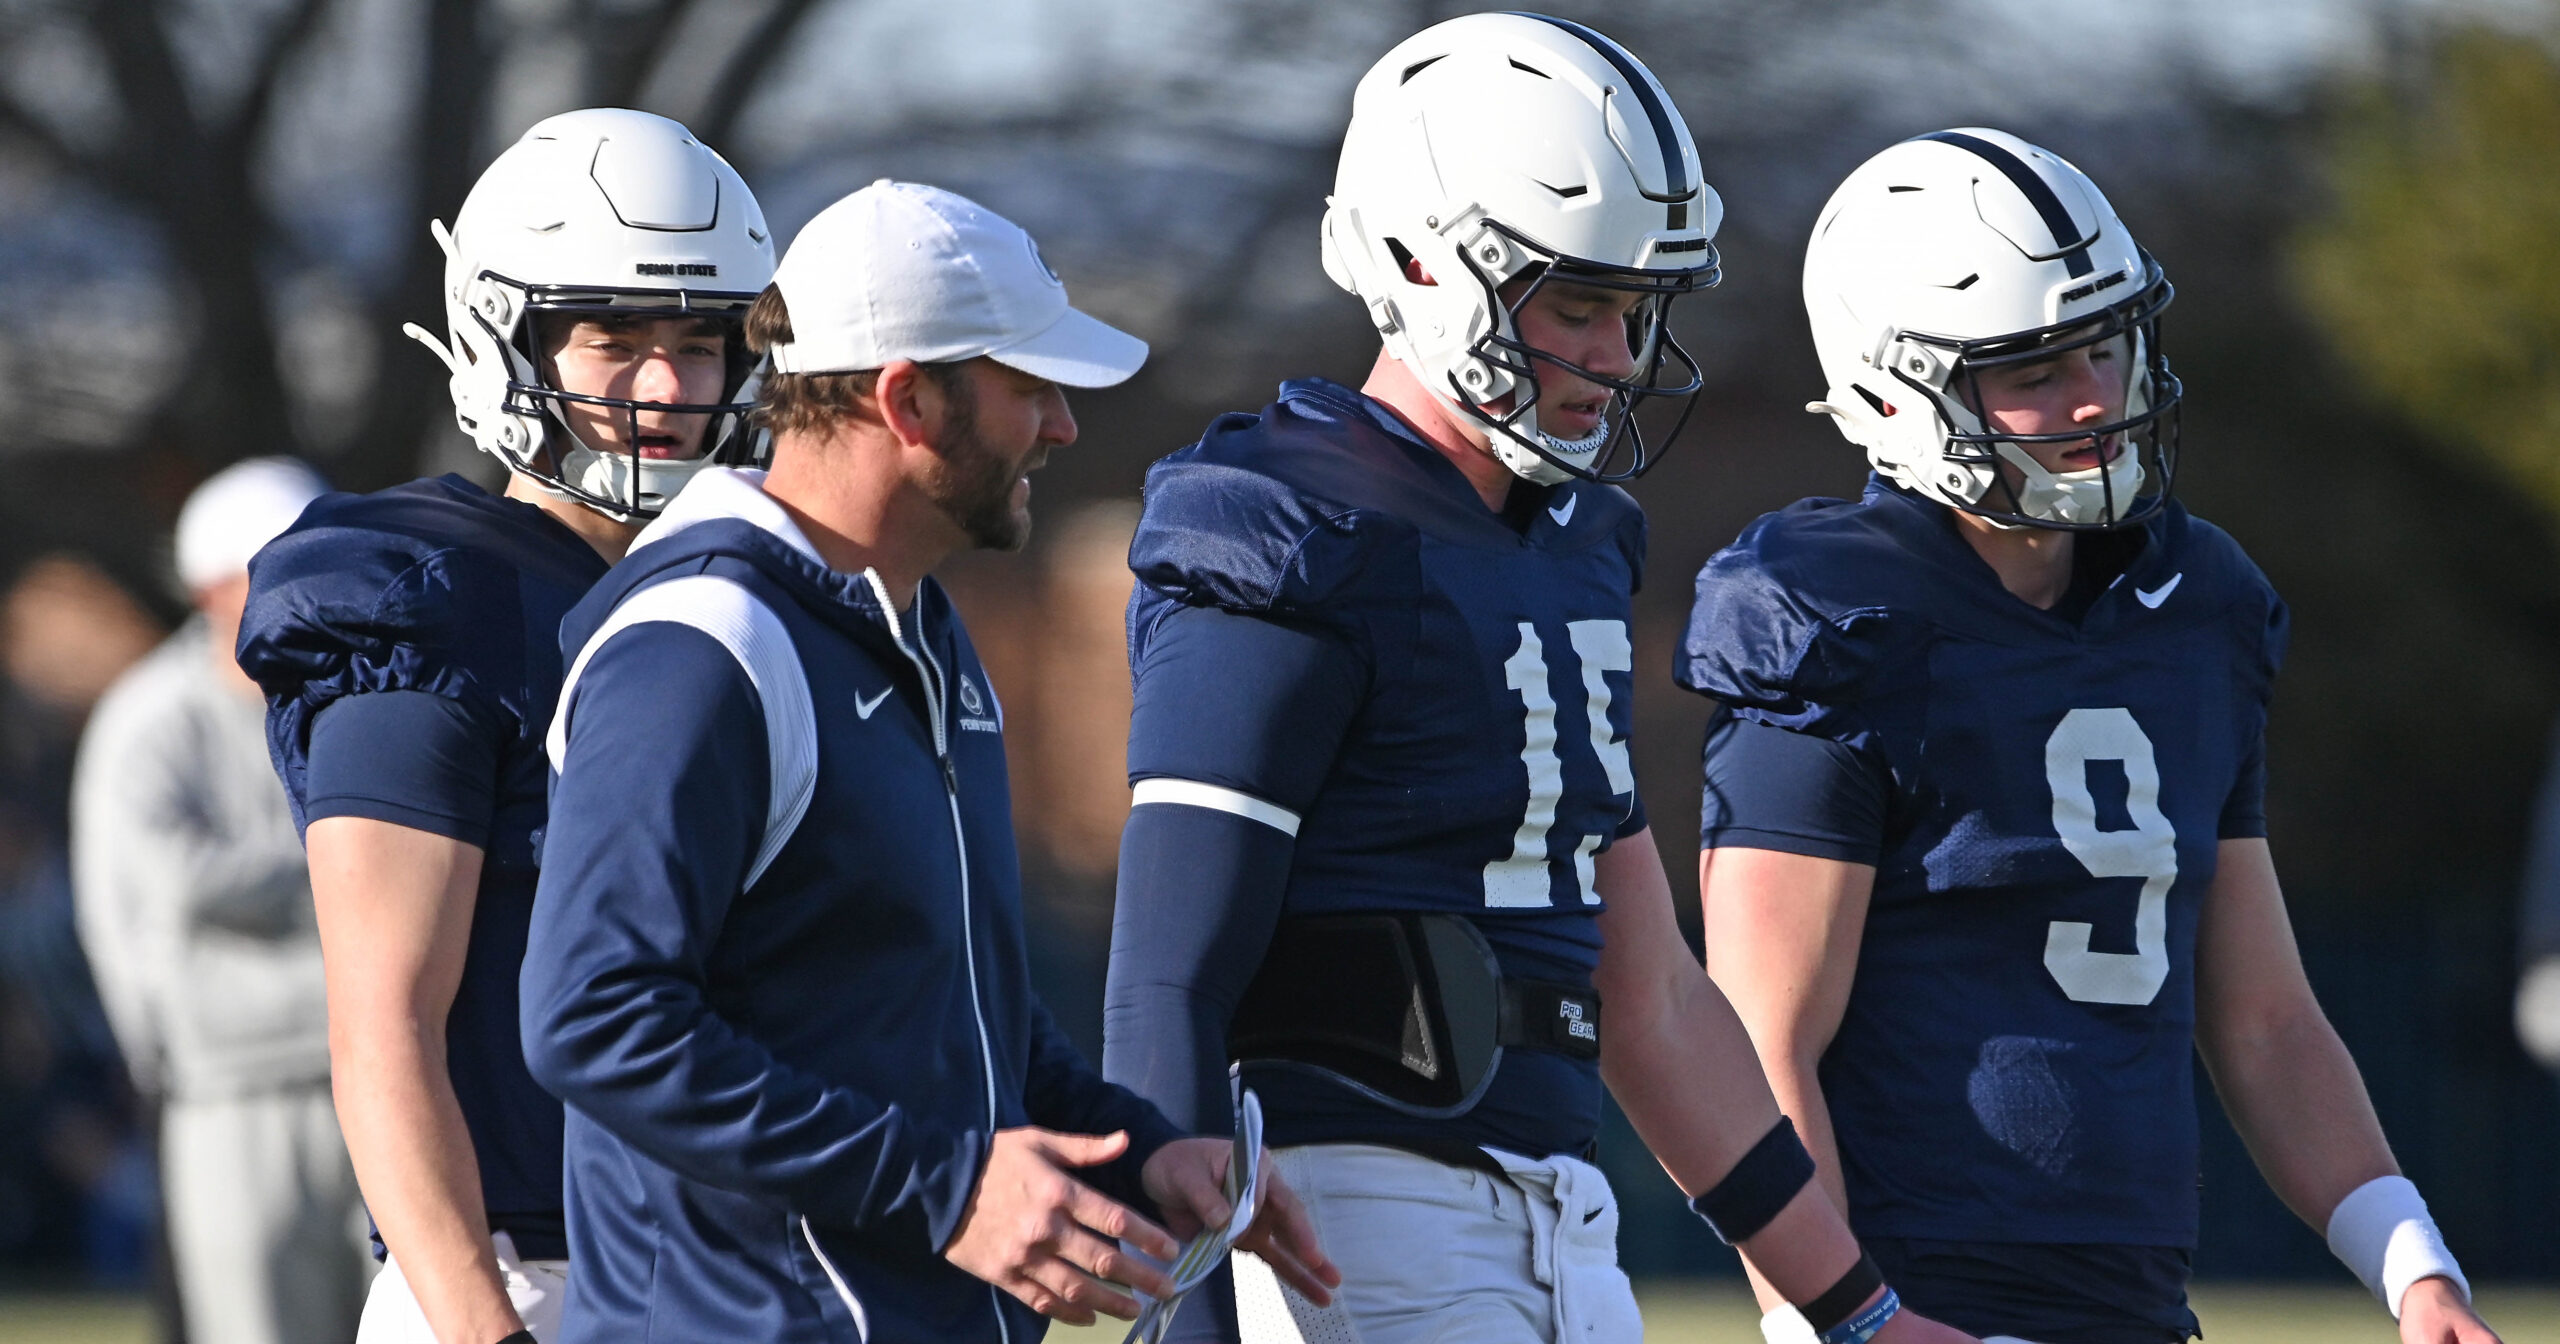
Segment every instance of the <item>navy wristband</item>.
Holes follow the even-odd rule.
[[[1812,1300],[1799,1305],[1798,1309],[1817,1334],[1832,1329],[1852,1317],[1885,1282],[1880,1269],[1870,1257],[1862,1252],[1860,1259],[1831,1287]]]
[[[529,1329],[521,1329],[496,1342],[496,1344],[540,1344]]]
[[[1691,1200],[1690,1206],[1726,1245],[1736,1245],[1761,1231],[1814,1177],[1815,1165],[1789,1118],[1782,1116],[1775,1126],[1754,1145],[1714,1187]]]
[[[1875,1305],[1852,1318],[1818,1334],[1819,1344],[1868,1344],[1902,1308],[1897,1294],[1889,1286]]]

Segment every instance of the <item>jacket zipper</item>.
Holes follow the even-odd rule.
[[[974,947],[974,926],[970,872],[954,762],[951,757],[944,718],[946,686],[941,668],[924,643],[920,620],[915,645],[910,646],[896,606],[876,570],[866,569],[864,574],[879,602],[896,645],[916,670],[927,695],[927,717],[945,789],[960,880],[965,955],[973,1012],[981,1055],[989,1136],[992,1140],[998,1123],[997,1100],[991,1043],[985,1019]],[[1010,1332],[1005,1320],[1000,1289],[990,1283],[988,1289],[1004,1344],[1010,1344]]]

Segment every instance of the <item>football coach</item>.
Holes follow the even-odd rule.
[[[1062,388],[1111,386],[1137,371],[1146,345],[1070,307],[1064,288],[1024,231],[967,200],[927,186],[881,181],[838,201],[806,225],[745,321],[749,345],[769,360],[756,412],[773,435],[770,471],[706,469],[562,625],[566,683],[548,745],[556,775],[544,866],[521,983],[522,1041],[534,1076],[567,1103],[567,1200],[573,1276],[559,1344],[657,1340],[1037,1342],[1049,1316],[1080,1323],[1137,1309],[1115,1282],[1160,1295],[1165,1277],[1122,1246],[1170,1258],[1174,1237],[1224,1219],[1225,1140],[1185,1138],[1150,1104],[1099,1078],[1056,1027],[1029,987],[1000,707],[933,566],[963,547],[1018,549],[1028,532],[1029,473],[1077,434]],[[1247,1242],[1313,1298],[1337,1280],[1294,1197],[1277,1187]]]

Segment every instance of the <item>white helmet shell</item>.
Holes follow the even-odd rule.
[[[755,448],[743,416],[752,399],[742,341],[732,336],[732,374],[722,402],[684,409],[716,417],[699,458],[675,460],[596,450],[575,437],[559,412],[566,395],[547,381],[530,314],[537,311],[662,310],[737,318],[772,278],[775,251],[761,210],[737,172],[675,120],[626,109],[588,109],[555,115],[534,125],[483,172],[448,232],[440,223],[431,230],[447,253],[444,293],[449,338],[443,345],[413,325],[406,329],[446,361],[457,421],[479,446],[548,488],[623,521],[651,518],[705,465],[748,461]]]
[[[2093,182],[2070,162],[2004,131],[1960,127],[1892,145],[1860,166],[1837,189],[1819,215],[1804,263],[1804,298],[1829,393],[1808,408],[1831,416],[1881,475],[1913,491],[2005,524],[2103,528],[2130,524],[2164,499],[2174,469],[2176,384],[2159,352],[2157,322],[2172,292],[2156,263],[2141,249]],[[2003,359],[2037,357],[2120,333],[2131,338],[2125,413],[2118,421],[2051,439],[2146,434],[2157,490],[2144,497],[2143,451],[2119,451],[2109,463],[2074,472],[2048,472],[2014,441],[1987,432],[1965,375]],[[2018,469],[2021,485],[1999,486],[2003,461]],[[1997,485],[2008,508],[1990,503]]]
[[[1514,473],[1540,484],[1591,474],[1612,429],[1577,444],[1553,439],[1536,430],[1536,361],[1521,343],[1499,286],[1535,268],[1655,296],[1638,357],[1639,382],[1600,380],[1625,400],[1648,395],[1694,395],[1696,384],[1670,392],[1651,383],[1666,344],[1687,365],[1658,322],[1670,296],[1716,283],[1721,200],[1702,178],[1695,143],[1660,82],[1622,46],[1583,25],[1536,15],[1487,13],[1437,23],[1392,48],[1359,82],[1321,237],[1326,273],[1363,300],[1387,350],[1434,392],[1487,427],[1492,450]],[[1407,262],[1419,262],[1430,283],[1412,279]]]

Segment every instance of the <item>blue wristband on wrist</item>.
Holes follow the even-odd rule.
[[[1897,1294],[1889,1285],[1873,1306],[1818,1334],[1819,1344],[1867,1344],[1902,1308]]]

